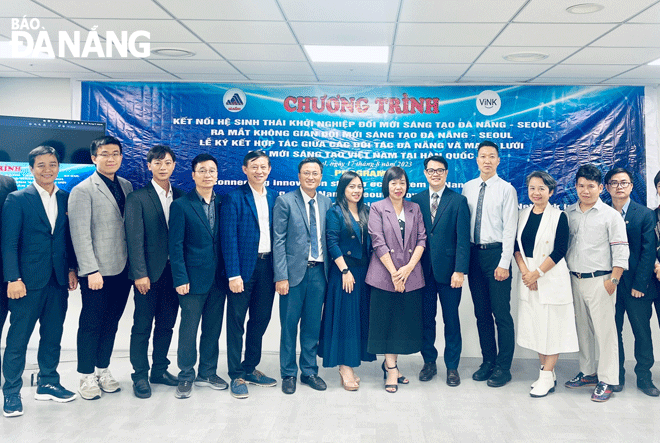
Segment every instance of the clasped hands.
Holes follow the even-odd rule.
[[[408,265],[403,266],[393,273],[391,274],[392,282],[395,288],[395,292],[401,292],[401,293],[405,291],[405,284],[409,276],[413,269],[413,266]]]
[[[522,272],[522,279],[523,283],[529,290],[534,291],[538,291],[538,286],[537,281],[540,276],[536,270],[532,271],[526,270],[528,271]],[[502,268],[497,268],[500,269]]]

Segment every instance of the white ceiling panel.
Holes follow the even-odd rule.
[[[177,22],[172,20],[109,20],[87,19],[77,19],[76,21],[88,29],[97,26],[97,32],[102,36],[109,31],[113,31],[117,36],[121,36],[121,31],[126,31],[128,36],[137,31],[145,31],[150,33],[150,42],[199,42],[199,39]],[[140,37],[139,41],[145,41],[145,38]]]
[[[253,43],[276,44],[297,44],[287,24],[283,22],[275,22],[255,21],[251,22],[231,21],[209,21],[187,20],[182,22],[191,29],[205,41],[212,43]]]
[[[213,47],[228,60],[281,61],[306,61],[303,50],[297,45],[243,44],[212,44]]]
[[[475,46],[471,47],[432,46],[396,46],[392,58],[392,62],[399,63],[472,63],[484,48]]]
[[[61,72],[66,72],[85,71],[85,69],[67,61],[59,59],[3,59],[2,63],[11,67],[28,72],[50,71]]]
[[[629,21],[631,23],[660,23],[660,4],[656,4],[642,12]]]
[[[590,14],[573,14],[566,11],[568,7],[582,3],[588,3],[591,1],[569,0],[531,0],[516,18],[514,22],[547,23],[614,23],[623,21],[628,19],[641,10],[655,2],[655,0],[596,0],[593,2],[604,6],[603,10]]]
[[[177,77],[166,73],[156,74],[158,73],[132,72],[108,72],[104,73],[112,79],[117,80],[124,80],[147,81],[178,81]]]
[[[246,75],[257,74],[261,74],[264,72],[269,72],[275,74],[314,75],[308,63],[300,62],[276,62],[254,61],[235,61],[233,63],[236,68]]]
[[[318,76],[349,76],[353,77],[362,76],[372,76],[374,77],[387,75],[389,64],[378,64],[372,63],[368,64],[334,63],[314,63],[312,66]]]
[[[623,24],[606,35],[594,42],[591,46],[618,47],[628,47],[643,46],[660,48],[660,25],[656,24]]]
[[[153,73],[162,73],[163,71],[157,67],[143,60],[133,59],[80,59],[75,62],[93,71],[105,73],[108,72],[114,72]]]
[[[614,25],[608,24],[548,24],[544,23],[532,24],[515,23],[508,26],[497,38],[492,45],[503,46],[567,46],[580,47],[589,43],[612,29]]]
[[[130,18],[153,19],[163,19],[171,17],[159,7],[152,0],[129,0],[95,1],[63,0],[38,0],[38,2],[64,16],[75,18],[94,18],[105,19]]]
[[[454,83],[458,78],[458,76],[390,76],[389,81],[392,83],[404,84],[413,85],[433,85],[439,83],[447,83],[445,84]]]
[[[615,77],[616,78],[606,80],[602,82],[602,84],[613,85],[638,86],[657,86],[659,81],[657,80],[646,79],[642,80],[638,79],[625,78]]]
[[[448,77],[455,76],[457,77],[464,73],[470,66],[470,64],[417,64],[413,63],[409,64],[395,63],[391,65],[390,76],[394,77],[411,76],[429,76]]]
[[[254,81],[261,81],[266,82],[270,81],[285,82],[317,82],[317,78],[313,75],[287,74],[252,74],[248,77]]]
[[[4,0],[0,9],[0,17],[19,18],[23,18],[23,16],[29,18],[56,17],[57,15],[45,8],[28,0]],[[4,29],[6,25],[4,20],[0,20],[0,29]]]
[[[517,53],[540,53],[545,54],[549,57],[541,61],[538,63],[547,64],[555,64],[577,51],[580,48],[562,47],[509,47],[489,46],[476,62],[481,63],[512,63],[504,59],[504,56]]]
[[[561,65],[550,68],[538,78],[571,77],[599,78],[604,79],[609,78],[620,74],[636,66],[637,65]]]
[[[527,0],[492,1],[472,0],[428,1],[403,1],[400,20],[404,22],[432,22],[455,23],[459,22],[470,23],[481,23],[508,22]]]
[[[306,22],[292,22],[291,26],[300,44],[305,45],[347,45],[345,46],[391,45],[393,41],[395,27],[394,23],[328,23]]]
[[[329,0],[278,0],[287,19],[291,21],[312,21],[335,22],[395,22],[398,14],[400,0]]]
[[[216,82],[229,82],[246,81],[246,77],[241,75],[229,74],[205,73],[179,73],[175,74],[182,80],[187,81]]]
[[[551,65],[514,63],[510,63],[508,64],[476,64],[472,66],[466,74],[466,77],[479,77],[496,76],[502,78],[527,78],[534,77],[551,67]]]
[[[19,77],[23,77],[36,78],[42,75],[27,73],[16,71],[0,71],[0,77],[13,77],[11,78]],[[46,77],[71,78],[67,73],[57,73],[60,74],[56,76],[54,75],[49,75],[43,77]]]
[[[241,75],[228,62],[220,60],[215,61],[211,60],[170,60],[152,60],[153,64],[162,68],[171,73],[177,74],[180,73],[196,73],[207,74],[212,73]]]
[[[655,79],[656,83],[660,84],[660,66],[653,66],[645,65],[633,69],[621,74],[621,78],[622,77],[633,79],[645,79],[643,78]]]
[[[228,20],[238,20],[242,21],[263,20],[283,21],[284,20],[275,0],[242,0],[238,1],[218,0],[197,0],[193,3],[179,0],[158,0],[166,9],[176,17],[180,19]]]
[[[68,78],[78,80],[109,80],[109,77],[106,75],[96,73],[88,71],[82,72],[51,72],[48,71],[44,72],[39,72],[36,74],[40,77],[49,78]]]
[[[452,23],[400,23],[397,30],[395,45],[428,45],[430,44],[442,46],[484,46],[489,44],[500,31],[504,25],[500,24],[478,24],[470,23],[466,24]]]
[[[350,82],[352,84],[382,84],[387,82],[387,78],[386,74],[381,76],[319,76],[319,81],[326,83],[336,83],[338,84]]]
[[[567,76],[565,77],[538,77],[534,79],[529,80],[529,83],[533,84],[552,85],[596,85],[604,83],[604,79],[601,77],[597,77],[593,78],[589,77],[573,76]]]
[[[580,51],[566,60],[564,64],[644,64],[654,60],[660,58],[660,48],[603,48],[599,47],[595,48],[589,47]]]

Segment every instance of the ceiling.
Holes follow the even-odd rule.
[[[198,81],[207,82],[268,82],[306,84],[396,84],[419,85],[452,84],[603,84],[660,85],[660,66],[648,66],[649,62],[660,58],[660,0],[282,0],[113,0],[109,1],[39,0],[3,0],[0,9],[0,42],[10,42],[12,37],[12,18],[38,18],[41,29],[47,31],[57,54],[59,30],[71,35],[80,30],[84,43],[88,30],[95,27],[102,37],[111,32],[149,30],[152,54],[146,58],[127,57],[101,58],[95,53],[86,58],[27,59],[0,58],[0,77],[49,77],[88,80]],[[311,63],[302,47],[308,45],[387,45],[391,50],[389,64]],[[593,1],[605,7],[599,12],[579,15],[567,13],[566,8],[587,1]],[[513,62],[503,59],[505,55],[520,52],[539,52],[548,56],[536,62]],[[194,56],[183,58],[166,57],[152,52],[160,48],[175,48],[194,52]]]

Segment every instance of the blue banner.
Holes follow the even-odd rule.
[[[120,139],[126,148],[121,173],[138,187],[151,179],[146,164],[146,151],[155,144],[169,144],[177,154],[177,167],[172,178],[174,185],[191,190],[190,162],[198,154],[204,152],[214,155],[219,161],[218,193],[225,193],[246,179],[241,169],[243,156],[250,150],[263,149],[271,155],[272,169],[268,185],[281,193],[298,187],[297,166],[302,157],[319,156],[325,166],[321,191],[333,197],[338,177],[346,170],[356,170],[365,180],[367,202],[381,199],[381,177],[389,166],[402,166],[408,173],[413,194],[426,187],[422,161],[431,154],[443,154],[449,163],[448,187],[459,188],[467,181],[478,176],[476,154],[478,143],[489,138],[500,146],[499,175],[516,186],[521,204],[529,204],[525,183],[526,175],[541,168],[555,177],[559,185],[550,202],[561,207],[577,200],[574,185],[575,174],[580,164],[593,162],[605,173],[614,166],[628,168],[635,175],[633,200],[646,203],[644,127],[643,111],[644,87],[545,86],[435,87],[298,86],[178,83],[134,83],[82,82],[81,119],[106,122],[108,133]]]

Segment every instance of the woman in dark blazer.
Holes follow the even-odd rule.
[[[420,351],[422,343],[422,289],[425,284],[420,259],[424,250],[426,235],[423,219],[419,206],[415,203],[404,200],[409,187],[409,181],[406,173],[402,168],[394,166],[388,169],[383,178],[382,191],[385,198],[371,206],[368,226],[374,250],[367,273],[366,281],[372,288],[370,310],[368,351],[374,354],[385,354],[385,360],[382,366],[386,380],[385,388],[387,392],[395,393],[398,388],[398,383],[407,384],[408,380],[399,373],[397,365],[398,354],[410,354]]]
[[[359,389],[359,380],[352,368],[359,366],[362,361],[375,361],[376,356],[367,352],[370,292],[365,280],[371,252],[371,240],[367,228],[369,209],[364,202],[362,178],[352,171],[347,171],[341,177],[338,184],[336,202],[326,215],[326,236],[328,252],[336,265],[330,267],[318,352],[323,361],[323,367],[334,367],[339,365],[340,378],[344,389],[351,391]]]

